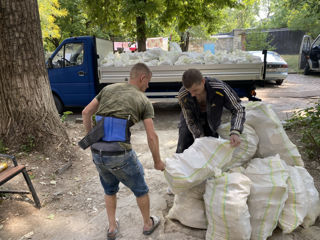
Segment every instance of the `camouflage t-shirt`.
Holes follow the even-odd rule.
[[[99,102],[99,106],[96,115],[105,116],[110,116],[124,119],[128,119],[130,114],[130,119],[133,124],[146,119],[150,118],[154,118],[154,110],[152,105],[144,93],[139,90],[136,86],[126,83],[116,83],[104,87],[96,97]],[[131,149],[131,144],[121,143],[121,145],[127,149]]]

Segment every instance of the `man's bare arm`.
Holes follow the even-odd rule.
[[[163,170],[165,169],[165,165],[162,161],[160,157],[159,144],[158,136],[157,135],[154,129],[154,127],[153,120],[150,118],[143,120],[147,135],[148,145],[153,157],[154,165],[155,169],[159,170]]]
[[[87,133],[91,130],[92,126],[92,117],[98,109],[99,103],[97,99],[95,97],[84,109],[82,112],[83,124]]]

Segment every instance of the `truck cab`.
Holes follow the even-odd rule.
[[[320,72],[320,33],[317,38],[312,42],[311,36],[305,35],[303,38],[300,49],[299,62],[299,67],[300,69],[304,69],[304,74],[307,75],[311,73],[312,72]]]
[[[88,36],[76,37],[65,39],[54,52],[48,60],[47,63],[48,73],[55,104],[59,113],[63,112],[64,107],[81,107],[86,105],[94,98],[97,93],[97,63],[99,58],[103,59],[108,52],[113,51],[113,45],[111,41],[109,41]],[[101,57],[97,53],[97,48],[101,48],[102,44],[104,48],[100,52]]]

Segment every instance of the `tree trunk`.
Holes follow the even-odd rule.
[[[59,145],[69,145],[61,143],[71,143],[55,107],[49,83],[47,71],[45,65],[44,52],[42,41],[40,23],[37,0],[1,0],[0,3],[0,139],[11,149],[19,148],[23,144],[33,139],[38,150],[45,152],[50,150],[60,151],[54,147],[56,143],[60,143]]]
[[[136,18],[137,30],[137,36],[138,48],[138,52],[145,51],[146,51],[146,29],[145,16],[139,16]]]
[[[187,52],[188,51],[189,43],[189,35],[190,35],[188,31],[186,32],[184,32],[180,34],[180,45],[181,49],[183,52]]]

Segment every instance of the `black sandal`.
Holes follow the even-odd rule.
[[[117,237],[119,232],[119,225],[120,227],[119,222],[119,221],[120,220],[116,219],[116,226],[117,226],[115,230],[113,232],[109,232],[109,229],[107,232],[107,240],[116,240]]]
[[[160,218],[156,216],[152,216],[150,217],[153,222],[153,224],[151,228],[152,229],[146,230],[144,230],[143,233],[145,235],[151,235],[154,231],[160,224]]]

